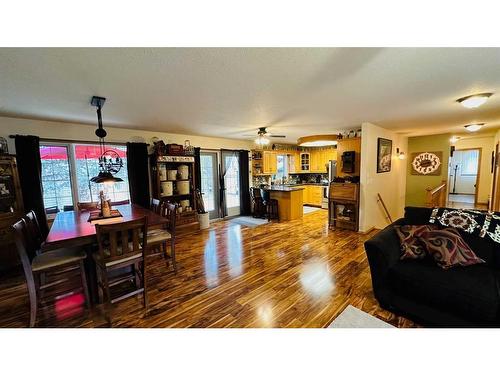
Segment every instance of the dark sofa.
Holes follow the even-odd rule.
[[[405,216],[387,227],[364,243],[371,271],[373,289],[376,298],[382,307],[397,314],[405,316],[426,327],[500,327],[500,246],[491,239],[461,232],[463,238],[477,255],[483,259],[486,263],[464,267],[456,267],[444,270],[437,266],[432,259],[416,260],[400,260],[400,242],[393,225],[412,225],[427,224],[431,213],[431,208],[405,207]]]

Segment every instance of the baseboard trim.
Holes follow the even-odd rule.
[[[368,229],[369,230],[363,231],[359,230],[358,233],[364,234],[368,234],[374,230],[377,229],[373,226]]]

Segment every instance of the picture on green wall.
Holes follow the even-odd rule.
[[[432,152],[419,152],[411,154],[411,174],[416,175],[420,175],[437,176],[441,174],[442,156],[443,153],[440,151],[434,151]]]
[[[378,138],[377,151],[377,173],[389,172],[391,170],[392,152],[392,140],[382,138]]]

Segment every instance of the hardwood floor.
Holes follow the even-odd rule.
[[[164,260],[158,257],[148,265],[149,314],[145,314],[140,299],[132,298],[118,303],[113,312],[113,327],[326,327],[350,304],[397,327],[414,327],[414,323],[380,308],[373,296],[369,269],[363,246],[364,241],[374,234],[364,235],[342,230],[330,231],[327,227],[327,214],[324,209],[305,215],[302,219],[284,223],[271,223],[252,228],[224,221],[213,224],[211,229],[180,237],[177,242],[178,274],[166,269]],[[73,295],[57,302],[56,307],[47,306],[39,316],[38,327],[94,327],[107,326],[99,309],[88,315],[82,312],[82,297]],[[0,327],[26,327],[28,322],[28,298],[23,276],[17,275],[0,279]]]

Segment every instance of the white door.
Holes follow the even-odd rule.
[[[450,170],[449,191],[453,194],[475,194],[477,180],[479,161],[479,150],[475,149],[473,150],[459,150],[455,151],[451,159]]]
[[[222,152],[222,168],[225,173],[224,176],[225,196],[225,203],[227,212],[227,216],[236,216],[240,214],[240,195],[239,172],[239,157],[237,153],[227,152]]]
[[[210,219],[214,219],[219,217],[219,199],[218,166],[218,152],[201,151],[200,156],[201,180],[201,192],[205,207],[205,209],[209,214]]]

